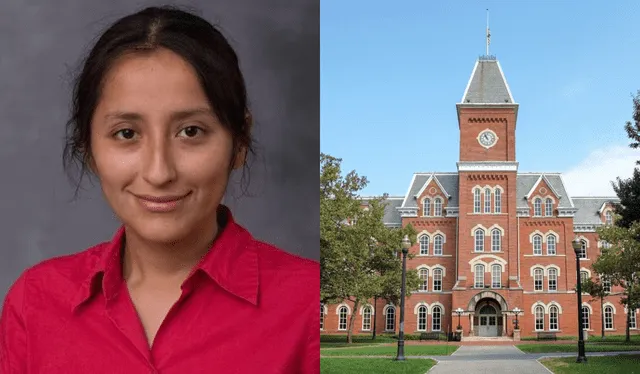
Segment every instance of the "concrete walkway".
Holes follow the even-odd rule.
[[[548,370],[534,358],[513,346],[461,346],[454,354],[445,358],[444,356],[438,357],[438,363],[433,369],[429,371],[429,374],[457,374],[471,371],[480,374],[509,374],[516,373],[539,374],[549,374]]]

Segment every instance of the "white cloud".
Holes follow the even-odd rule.
[[[589,154],[582,162],[563,173],[563,178],[570,196],[615,196],[615,193],[611,185],[611,181],[615,181],[617,177],[624,179],[632,176],[636,161],[640,159],[640,151],[629,148],[627,145],[618,145],[598,149]]]

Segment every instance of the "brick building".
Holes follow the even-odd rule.
[[[613,197],[568,197],[561,173],[519,173],[516,159],[515,136],[519,104],[514,100],[500,65],[494,56],[482,56],[476,62],[461,101],[457,106],[460,141],[460,153],[456,172],[414,173],[405,196],[389,197],[384,224],[397,228],[411,223],[418,233],[415,245],[408,250],[416,256],[407,263],[407,269],[417,271],[424,284],[405,301],[405,334],[438,331],[454,331],[458,323],[457,308],[464,310],[460,318],[464,336],[513,336],[514,308],[521,309],[518,319],[522,336],[533,336],[539,331],[555,331],[559,335],[577,336],[576,262],[572,241],[577,236],[584,246],[579,260],[582,277],[596,277],[590,266],[606,243],[600,242],[594,229],[611,222]],[[352,313],[357,313],[353,330],[354,334],[370,334],[375,321],[377,333],[398,333],[399,307],[378,299],[375,309],[372,301],[354,310],[349,302],[336,305],[321,305],[321,332],[326,333],[343,333]],[[582,314],[586,318],[585,329],[589,335],[601,333],[601,313],[604,313],[606,335],[624,335],[627,311],[620,303],[620,290],[614,287],[602,307],[588,295],[583,296]],[[637,333],[638,310],[632,314],[632,333]]]

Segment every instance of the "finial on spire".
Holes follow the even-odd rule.
[[[486,39],[486,53],[487,57],[489,55],[490,37],[491,37],[489,25],[489,9],[486,9],[487,13],[487,20]]]

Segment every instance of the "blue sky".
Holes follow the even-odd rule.
[[[636,1],[443,1],[438,1],[322,0],[321,5],[321,151],[343,159],[343,171],[355,170],[371,181],[362,195],[404,195],[414,172],[454,172],[459,155],[459,135],[455,104],[460,101],[477,57],[485,53],[486,11],[488,7],[491,33],[490,53],[499,60],[515,101],[520,104],[516,133],[516,155],[520,172],[562,172],[570,195],[613,195],[609,180],[630,176],[636,159],[640,159],[640,150],[630,150],[623,125],[632,115],[632,95],[640,88],[640,29],[636,26],[640,15],[640,3]]]

